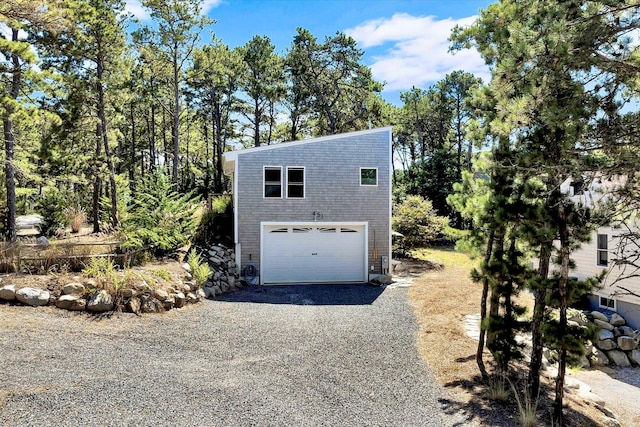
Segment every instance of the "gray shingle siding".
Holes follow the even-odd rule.
[[[321,222],[368,222],[368,250],[369,266],[374,266],[374,272],[380,273],[380,256],[389,256],[390,220],[391,128],[385,128],[371,131],[359,132],[328,140],[321,139],[289,146],[285,142],[274,149],[240,152],[237,158],[237,180],[236,193],[237,243],[241,243],[241,262],[243,267],[250,261],[260,267],[260,223],[264,221],[301,222],[314,222],[313,211],[322,213]],[[283,198],[263,198],[263,170],[264,166],[282,166]],[[286,199],[286,167],[305,167],[305,199]],[[360,186],[360,167],[378,168],[378,185],[374,187]],[[374,250],[374,239],[379,257],[375,261],[372,257]]]

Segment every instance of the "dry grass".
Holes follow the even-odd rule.
[[[409,288],[409,297],[418,320],[419,328],[418,345],[420,353],[440,383],[452,392],[452,400],[446,403],[450,411],[463,411],[469,423],[483,426],[519,426],[516,400],[505,403],[492,401],[487,396],[487,386],[482,380],[475,359],[477,342],[465,333],[464,324],[465,316],[479,313],[482,284],[473,282],[470,277],[470,270],[478,264],[465,255],[450,249],[424,249],[411,254],[416,258],[445,265],[441,270],[428,270],[413,280],[413,286]],[[593,407],[567,397],[565,401],[568,407],[565,411],[568,426],[598,426],[602,413]],[[539,414],[543,419],[539,421],[539,426],[548,423],[549,396],[553,393],[547,393],[542,397]],[[531,296],[523,295],[518,301],[531,309],[533,305]],[[491,370],[491,356],[486,350],[484,358],[487,369]]]

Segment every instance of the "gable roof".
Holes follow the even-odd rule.
[[[387,131],[391,133],[392,127],[390,126],[378,128],[331,135],[320,137],[294,141],[280,143],[272,145],[268,145],[238,150],[230,151],[223,153],[224,164],[225,164],[223,168],[227,174],[232,172],[232,166],[240,155],[264,151],[275,150],[319,142],[328,141],[349,137],[365,135]]]

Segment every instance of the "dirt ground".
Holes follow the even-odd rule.
[[[464,328],[465,316],[479,313],[481,286],[470,279],[470,270],[476,265],[467,256],[450,250],[425,250],[416,256],[431,261],[427,269],[418,261],[408,261],[409,268],[408,275],[413,281],[408,293],[419,322],[418,346],[422,355],[441,383],[452,392],[456,399],[455,405],[463,412],[470,423],[480,426],[518,426],[518,410],[514,402],[499,402],[489,399],[486,394],[487,386],[482,382],[475,358],[477,342],[468,336]],[[604,413],[593,405],[565,393],[565,415],[568,426],[603,426]],[[550,425],[549,411],[554,397],[553,385],[547,382],[538,404],[538,416],[540,425]],[[491,371],[491,356],[485,351],[485,363]],[[633,420],[620,420],[623,425],[636,425]],[[444,268],[429,268],[441,264]],[[532,306],[525,298],[522,303]]]

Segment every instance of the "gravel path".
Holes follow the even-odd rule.
[[[0,305],[0,426],[78,425],[87,426],[117,425],[258,426],[392,426],[441,426],[464,425],[461,417],[446,412],[447,393],[437,385],[432,374],[420,359],[414,342],[417,326],[406,297],[406,289],[385,289],[361,285],[335,285],[327,286],[285,286],[264,288],[252,287],[227,296],[225,301],[209,301],[160,315],[135,316],[123,314],[101,319],[54,309]]]

